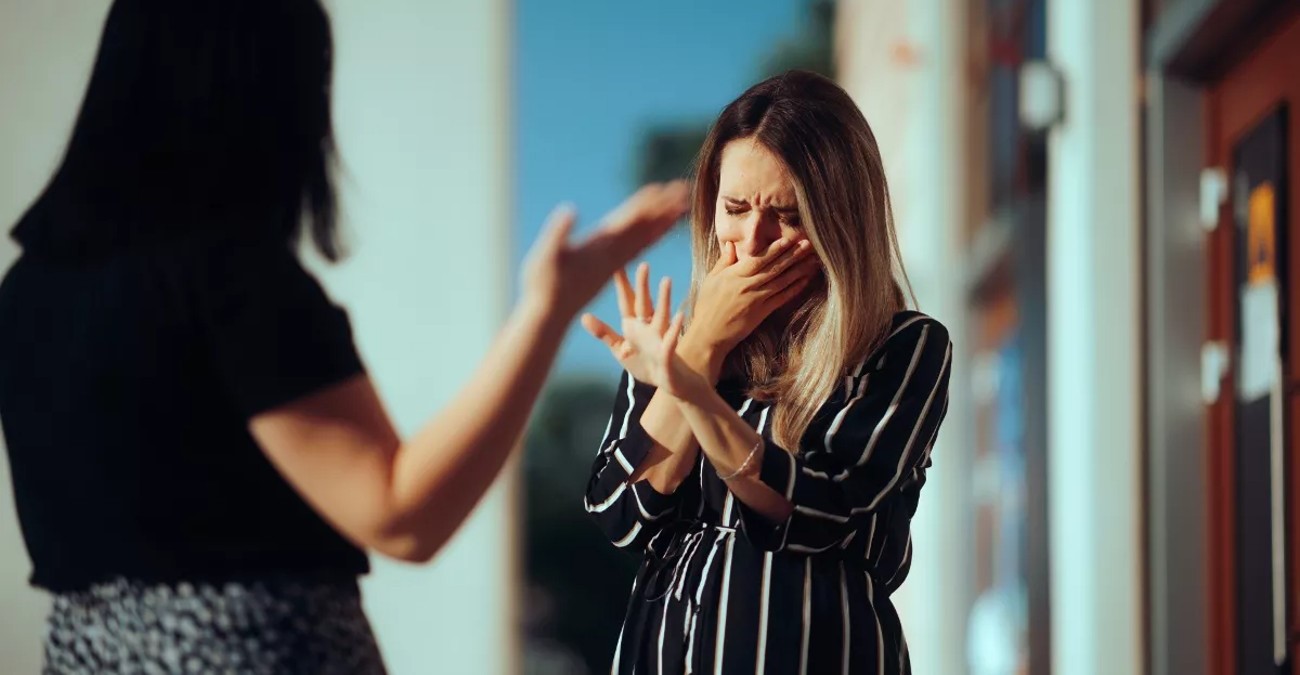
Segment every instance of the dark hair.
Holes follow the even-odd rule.
[[[328,260],[337,260],[336,205],[332,176],[334,155],[330,103],[332,41],[328,18],[318,0],[115,0],[107,18],[87,91],[62,161],[45,189],[14,230],[14,237],[28,250],[74,255],[132,243],[198,232],[279,238],[289,244],[298,241],[309,215],[312,242]]]

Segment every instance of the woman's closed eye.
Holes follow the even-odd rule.
[[[743,214],[749,211],[749,207],[747,204],[736,202],[726,202],[724,205],[724,209],[727,214],[734,216]]]

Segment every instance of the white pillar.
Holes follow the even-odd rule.
[[[896,158],[907,175],[902,194],[896,193],[902,253],[922,310],[944,321],[956,343],[955,358],[966,364],[967,343],[964,253],[961,246],[966,201],[964,119],[965,101],[966,13],[956,0],[914,0],[908,4],[906,37],[917,53],[909,81],[911,107],[905,139],[906,156]],[[970,593],[967,535],[970,525],[968,480],[972,451],[969,418],[968,380],[965,368],[953,368],[949,412],[933,452],[934,461],[913,525],[916,554],[911,578],[902,592],[910,595],[912,611],[906,615],[915,675],[943,675],[965,671],[966,602]]]
[[[1048,266],[1049,515],[1051,547],[1052,667],[1054,675],[1134,674],[1142,672],[1141,441],[1140,267],[1138,71],[1139,17],[1135,1],[1085,2],[1076,0],[1048,0],[1048,57],[1064,73],[1066,110],[1064,122],[1052,132],[1049,149]]]
[[[959,0],[843,0],[838,8],[837,49],[840,80],[866,115],[880,146],[890,186],[903,258],[922,310],[946,323],[959,349],[954,362],[965,363],[959,354],[966,346],[963,255],[959,247],[965,204],[964,84],[966,15]],[[934,462],[912,524],[915,557],[908,580],[894,596],[910,649],[915,675],[943,675],[965,672],[966,601],[970,593],[967,538],[971,517],[966,489],[972,449],[968,430],[969,390],[964,368],[954,368],[949,413],[933,453]]]
[[[418,0],[370,0],[366,2],[330,2],[336,42],[335,121],[342,165],[339,186],[353,256],[342,265],[322,272],[334,296],[350,308],[359,349],[402,435],[413,433],[463,385],[499,327],[509,300],[510,155],[509,0],[449,3]],[[391,672],[395,675],[439,673],[509,673],[519,670],[515,614],[516,539],[509,478],[490,494],[449,546],[430,566],[412,567],[374,558],[374,572],[363,584],[367,608]]]

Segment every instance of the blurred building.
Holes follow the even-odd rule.
[[[1300,296],[1286,261],[1300,255],[1300,213],[1287,196],[1300,189],[1300,8],[1293,2],[1253,0],[841,0],[836,25],[837,72],[870,119],[884,153],[909,272],[923,308],[948,323],[959,346],[951,410],[915,527],[916,563],[899,597],[918,673],[1241,674],[1299,672],[1295,643],[1300,637],[1300,503],[1289,498],[1300,475],[1300,447],[1291,428],[1300,373]]]

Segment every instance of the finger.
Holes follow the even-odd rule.
[[[686,180],[676,179],[665,184],[659,196],[660,216],[674,222],[680,219],[689,211],[691,186]]]
[[[636,285],[637,290],[635,300],[636,316],[644,321],[648,321],[652,319],[653,305],[649,287],[649,276],[650,272],[648,263],[643,262],[638,267]]]
[[[813,251],[811,241],[803,240],[792,246],[788,255],[782,255],[775,259],[771,264],[754,275],[762,284],[779,283],[783,277],[789,274],[798,274],[803,273],[810,269],[808,263],[812,263],[814,269],[819,261],[817,257],[808,255]]]
[[[720,253],[714,264],[710,270],[710,273],[717,273],[726,267],[726,255],[727,245],[724,243],[721,248]]]
[[[784,306],[805,291],[816,277],[816,274],[807,274],[794,279],[783,288],[769,297],[762,305],[769,314]]]
[[[671,314],[671,289],[672,283],[670,277],[665,276],[661,280],[659,287],[659,294],[653,324],[660,333],[667,329]]]
[[[759,257],[762,268],[767,268],[789,257],[798,251],[798,243],[791,239],[783,237],[773,242]]]
[[[656,183],[644,184],[611,211],[602,219],[602,223],[606,223],[610,227],[624,227],[635,220],[637,212],[647,204],[653,202],[662,188],[662,184]]]
[[[821,262],[814,256],[809,256],[788,269],[783,273],[762,285],[759,290],[760,294],[774,295],[783,291],[791,285],[803,280],[813,280],[822,270]]]
[[[611,327],[593,315],[588,313],[582,316],[581,321],[582,325],[591,335],[605,344],[612,350],[618,350],[624,341],[622,337]]]
[[[602,220],[604,224],[582,244],[599,251],[601,260],[608,260],[617,265],[625,264],[640,251],[660,238],[679,220],[688,212],[690,189],[686,182],[678,180],[665,184],[651,184],[645,186]]]
[[[735,246],[733,242],[724,242],[721,246],[719,257],[710,273],[716,273],[735,265],[737,261]]]
[[[682,333],[682,328],[684,321],[684,313],[680,310],[675,316],[669,326],[664,338],[665,348],[665,352],[670,354],[674,353],[678,342]]]
[[[793,242],[784,238],[780,238],[770,244],[766,250],[761,254],[738,263],[736,272],[745,276],[752,276],[763,270],[794,248]]]
[[[536,245],[539,251],[550,253],[557,253],[562,250],[567,243],[577,218],[576,211],[572,205],[565,203],[557,206],[548,217]]]
[[[627,317],[632,316],[633,308],[633,294],[632,287],[626,272],[623,268],[619,268],[614,274],[616,290],[616,296],[620,313],[620,317]]]
[[[723,242],[720,247],[719,255],[713,266],[711,271],[714,272],[720,271],[729,265],[728,261],[730,242]]]

